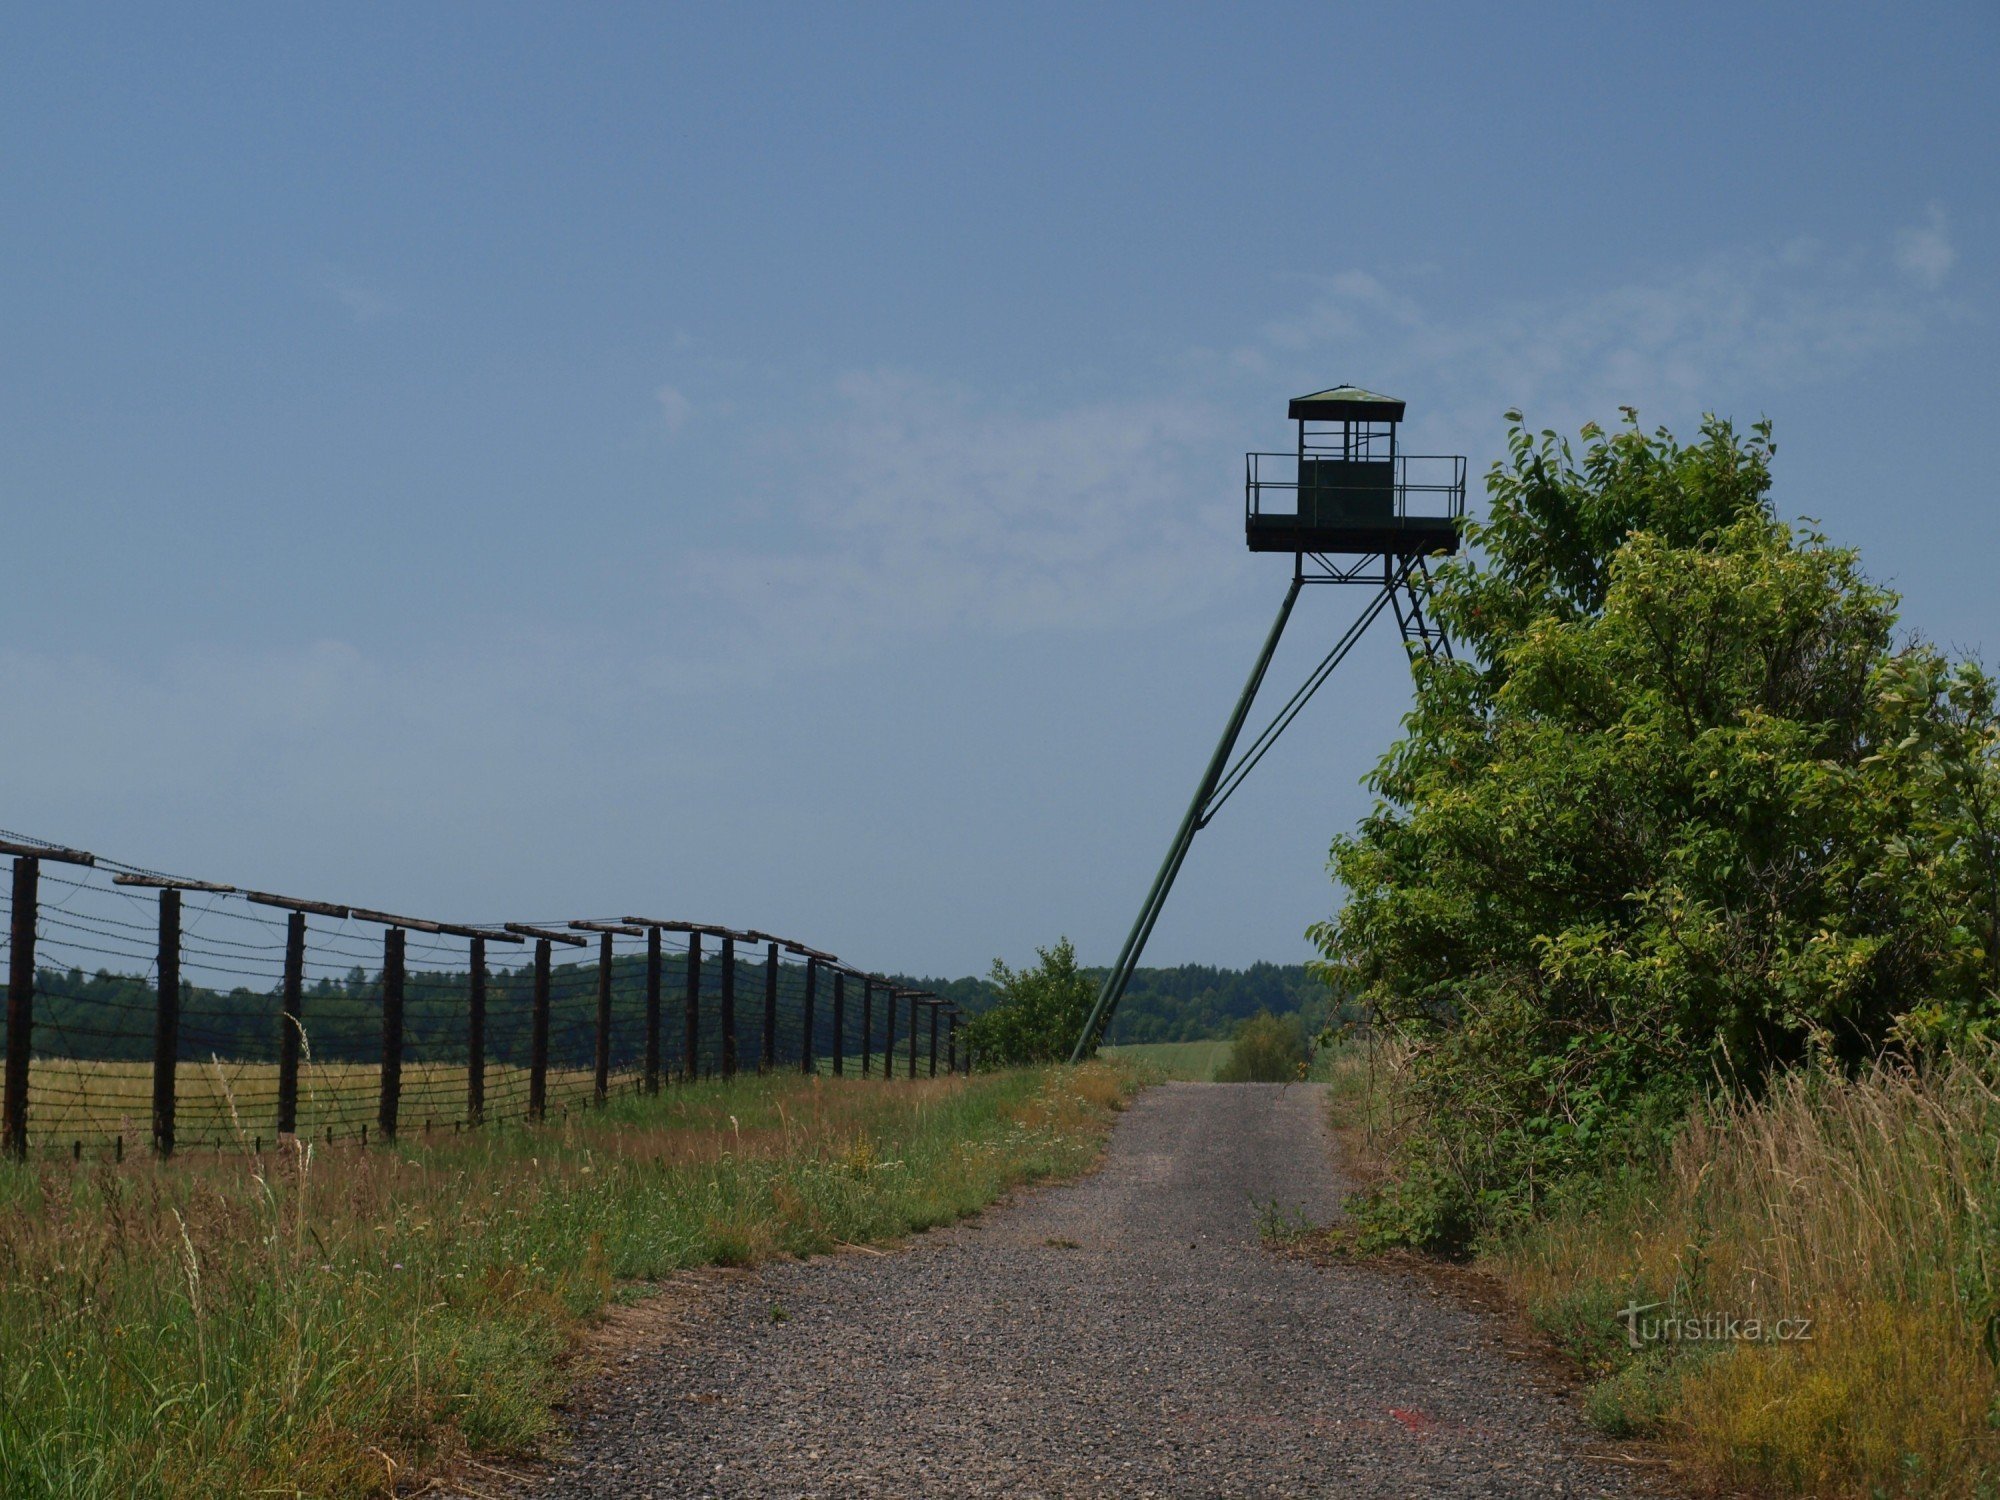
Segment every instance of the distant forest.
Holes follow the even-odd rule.
[[[1112,1044],[1203,1040],[1229,1037],[1238,1022],[1266,1009],[1275,1014],[1300,1013],[1315,1027],[1327,1016],[1332,996],[1326,985],[1310,976],[1304,966],[1260,962],[1240,970],[1201,965],[1136,969],[1106,1038]],[[971,1012],[985,1009],[996,998],[992,984],[983,979],[900,978],[896,981],[947,995]],[[1099,983],[1106,970],[1084,970]]]
[[[127,1061],[151,1059],[157,1000],[152,985],[143,977],[47,967],[37,971],[34,1022],[37,1055]],[[214,1056],[249,1061],[277,1060],[281,1001],[276,986],[221,990],[182,982],[179,1060],[196,1062]],[[381,1055],[381,989],[380,971],[354,967],[342,977],[319,977],[303,985],[301,1019],[310,1061],[374,1063]],[[465,971],[410,969],[405,979],[404,1042],[407,1061],[460,1062],[466,1053],[469,985]],[[594,1053],[597,965],[593,962],[556,962],[551,973],[549,1064],[557,1068],[589,1067]],[[527,964],[489,968],[487,1054],[491,1062],[527,1065],[534,975]],[[619,955],[612,964],[614,1051],[620,1059],[634,1055],[643,1038],[645,956]],[[761,960],[737,960],[735,985],[739,1033],[747,1056],[761,1035],[764,971]],[[664,1028],[669,1046],[677,1046],[685,988],[685,960],[673,953],[662,956]],[[720,1049],[713,1009],[721,988],[721,963],[712,953],[702,970],[704,1056]],[[796,1025],[800,969],[785,968],[780,1023]]]
[[[1240,1021],[1261,1011],[1302,1014],[1315,1027],[1328,1015],[1329,991],[1300,965],[1258,963],[1243,971],[1198,965],[1137,970],[1108,1033],[1111,1044],[1227,1038]],[[155,999],[144,978],[44,967],[37,974],[36,1050],[43,1055],[138,1061],[151,1057]],[[276,989],[242,987],[224,991],[183,983],[180,1056],[275,1060],[279,1031]],[[305,986],[301,1010],[312,1056],[316,1061],[372,1061],[380,1054],[380,973],[355,968],[341,978],[319,978]],[[466,1045],[467,981],[463,972],[411,970],[405,985],[406,1054],[412,1060],[458,1060]],[[588,1066],[593,1049],[596,965],[561,963],[553,970],[550,1062],[557,1067]],[[530,970],[495,966],[490,972],[488,1050],[493,1061],[526,1064]],[[644,983],[644,957],[622,954],[613,964],[615,1029],[621,1054],[637,1044]],[[985,978],[946,980],[891,975],[892,983],[944,995],[974,1014],[993,1004],[996,992]],[[746,1050],[761,1032],[762,962],[738,959],[738,1023]],[[680,955],[668,954],[662,963],[669,1038],[676,1037],[685,977]],[[720,961],[712,955],[703,972],[705,1051],[718,1046],[712,1009],[720,989]],[[802,971],[784,969],[783,1025],[796,1026]],[[822,990],[817,1031],[830,1023],[830,990]],[[1102,969],[1084,971],[1101,982]]]

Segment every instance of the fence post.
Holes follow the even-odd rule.
[[[551,943],[547,938],[538,938],[535,947],[530,1042],[529,1119],[538,1123],[545,1117],[550,1008],[550,965]]]
[[[765,984],[763,1027],[760,1071],[771,1071],[775,1070],[779,967],[779,943],[773,941],[768,944]]]
[[[811,1075],[816,1069],[816,997],[818,969],[817,960],[808,954],[805,968],[802,1012],[801,1071]],[[839,1072],[840,1044],[838,1030],[839,1011],[838,982],[836,976],[835,1029],[833,1046],[834,1072]]]
[[[153,1069],[152,1135],[155,1152],[162,1157],[171,1156],[174,1147],[180,990],[180,891],[169,886],[160,891],[156,983],[156,1007]]]
[[[721,940],[721,982],[720,1015],[722,1058],[722,1070],[725,1078],[733,1077],[737,1068],[737,1043],[735,1005],[735,981],[736,977],[735,940],[733,935],[725,934]]]
[[[467,1044],[468,1052],[467,1117],[469,1125],[476,1126],[483,1122],[484,1099],[487,984],[484,937],[473,936],[470,940],[469,1003]]]
[[[947,1069],[949,1073],[956,1074],[958,1070],[957,1039],[958,1015],[955,1010],[947,1017]]]
[[[918,1039],[918,1015],[919,997],[912,993],[909,997],[909,1023],[907,1047],[907,1064],[906,1077],[913,1081],[917,1075]]]
[[[405,931],[398,927],[385,928],[382,982],[382,1042],[381,1079],[378,1126],[384,1141],[395,1139],[398,1121],[404,1035]]]
[[[893,988],[883,985],[886,1036],[883,1058],[883,1076],[886,1081],[893,1081],[895,1069],[895,1053],[897,1038],[897,997]]]
[[[656,1095],[659,1091],[661,1024],[662,937],[660,928],[655,925],[647,927],[647,958],[645,1004],[644,1071],[644,1091],[649,1095]]]
[[[699,1077],[699,1014],[701,955],[701,933],[690,932],[686,961],[685,1038],[683,1076],[686,1081],[693,1081]]]
[[[872,1068],[873,1048],[872,1028],[873,982],[861,975],[863,986],[860,1034],[862,1073],[864,1078],[869,1076]]]
[[[928,1076],[935,1078],[937,1074],[938,1050],[938,1005],[933,1002],[928,1005],[929,1017],[929,1061]]]
[[[288,916],[281,1005],[278,1090],[276,1130],[281,1139],[296,1134],[298,1071],[303,1036],[302,1023],[303,968],[306,939],[305,912],[294,910]]]
[[[607,1102],[610,1061],[613,937],[609,931],[600,934],[593,1086],[593,1097],[596,1105],[601,1107]]]
[[[7,1154],[24,1159],[27,1148],[27,1101],[31,1060],[39,860],[33,855],[19,855],[13,866],[4,1090],[4,1119],[0,1125]]]
[[[832,1071],[835,1076],[844,1076],[845,1047],[844,1042],[845,1012],[845,974],[836,969],[833,975],[832,1018]],[[813,972],[809,966],[809,975]]]

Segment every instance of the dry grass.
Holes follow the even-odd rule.
[[[1590,1211],[1560,1212],[1489,1260],[1542,1323],[1605,1373],[1590,1404],[1609,1427],[1664,1432],[1714,1481],[1813,1496],[1989,1495],[2000,1485],[2000,1384],[1993,1359],[2000,1347],[2000,1064],[1990,1056],[1944,1063],[1922,1073],[1885,1063],[1855,1081],[1800,1073],[1777,1080],[1767,1099],[1719,1104],[1691,1121],[1663,1162],[1631,1174]],[[1678,1343],[1630,1356],[1614,1311],[1633,1302],[1760,1320],[1811,1318],[1812,1338],[1777,1342]]]
[[[120,1164],[33,1163],[0,1169],[0,1488],[8,1497],[409,1493],[411,1476],[468,1452],[508,1454],[536,1446],[565,1387],[561,1364],[608,1301],[685,1270],[892,1238],[963,1217],[1017,1184],[1086,1167],[1131,1084],[1129,1072],[1100,1066],[920,1083],[773,1077],[674,1089],[658,1100],[625,1099],[538,1129],[497,1129],[371,1149],[310,1143],[283,1155],[189,1158],[161,1165],[136,1152]]]
[[[1397,1081],[1406,1062],[1407,1049],[1396,1041],[1358,1038],[1322,1051],[1315,1060],[1315,1073],[1327,1080],[1330,1121],[1342,1148],[1342,1165],[1360,1187],[1372,1186],[1389,1172],[1394,1152],[1408,1122],[1399,1115],[1399,1091]]]

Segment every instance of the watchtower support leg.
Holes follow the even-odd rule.
[[[1302,582],[1297,569],[1267,638],[1130,932],[1103,984],[1086,1025],[1073,1050],[1071,1062],[1081,1061],[1107,1027],[1191,844],[1203,812],[1222,775],[1299,594]]]

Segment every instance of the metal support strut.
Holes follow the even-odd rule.
[[[1412,656],[1450,658],[1450,647],[1441,627],[1426,616],[1420,602],[1430,580],[1421,556],[1384,554],[1382,580],[1358,616],[1260,734],[1233,763],[1229,760],[1304,582],[1351,580],[1307,578],[1300,558],[1280,610],[1137,917],[1105,979],[1070,1060],[1077,1063],[1091,1051],[1108,1028],[1196,834],[1207,825],[1294,720],[1386,606],[1394,610],[1403,639]]]

